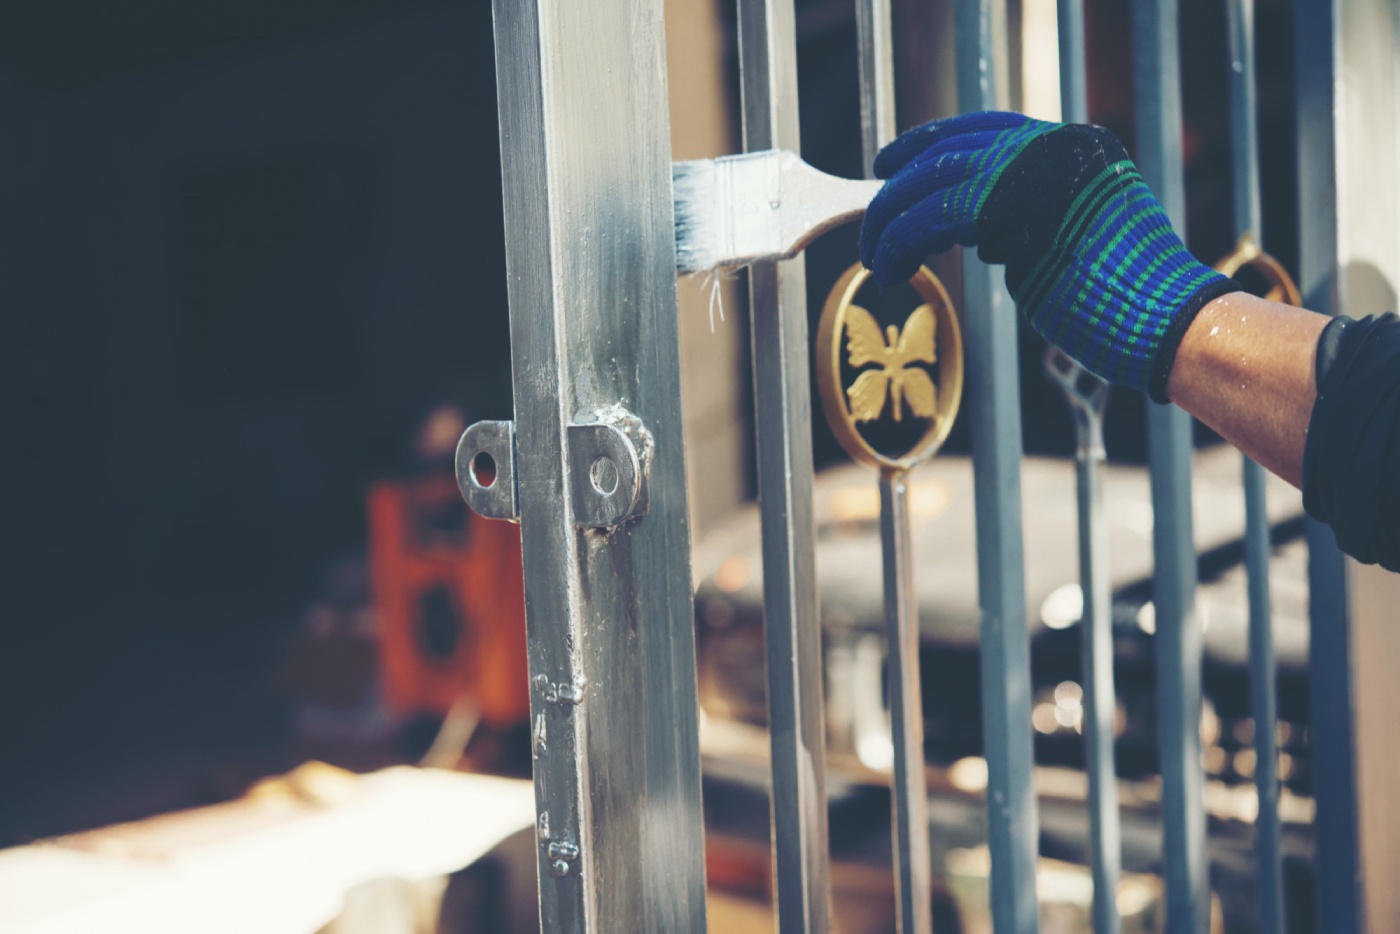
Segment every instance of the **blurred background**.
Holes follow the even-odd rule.
[[[451,450],[467,423],[512,417],[494,65],[489,4],[459,0],[259,0],[212,2],[63,0],[0,12],[0,417],[5,428],[0,613],[0,847],[235,800],[257,781],[314,760],[357,774],[413,762],[527,779],[530,765],[518,540],[513,527],[471,518],[451,477]],[[705,705],[708,717],[762,728],[743,680],[763,674],[747,639],[759,622],[745,562],[755,546],[748,342],[741,283],[723,283],[724,318],[711,325],[703,283],[682,282],[683,368]],[[1181,0],[1190,247],[1209,262],[1231,249],[1224,6],[1215,0]],[[720,0],[667,0],[674,158],[717,155],[738,150],[734,8]],[[797,2],[803,155],[822,170],[854,177],[861,171],[853,4],[845,0]],[[1264,240],[1290,270],[1297,263],[1290,31],[1286,0],[1257,2]],[[948,769],[980,755],[976,680],[940,679],[976,651],[957,635],[959,593],[925,611],[930,765]],[[711,860],[711,881],[763,902],[763,783],[745,774],[739,746],[707,750],[707,798],[718,842],[738,841]],[[894,0],[902,127],[954,112],[951,3]],[[1049,569],[1034,597],[1038,697],[1050,706],[1037,758],[1073,772],[1079,757],[1075,718],[1052,719],[1073,693],[1077,618],[1045,603],[1076,570]],[[1087,0],[1090,114],[1131,143],[1133,125],[1128,0]],[[1013,1],[1008,106],[1051,120],[1059,114],[1053,0]],[[1125,708],[1120,770],[1150,783],[1154,767],[1144,578],[1124,572],[1115,595],[1138,692],[1119,682]],[[1041,375],[1042,343],[1022,333],[1025,447],[1055,491],[1075,441],[1063,401]],[[1212,659],[1213,775],[1224,787],[1247,786],[1243,655],[1222,647]],[[832,845],[879,853],[868,832],[889,834],[876,753],[859,754],[860,729],[847,722],[832,749],[853,756]],[[1142,400],[1120,393],[1109,409],[1109,457],[1122,466],[1123,516],[1145,495]],[[813,321],[831,284],[855,258],[853,227],[834,232],[807,250]],[[1299,509],[1286,502],[1277,515],[1279,613],[1300,612]],[[848,608],[831,620],[828,687],[859,677],[860,632],[880,621]],[[1238,588],[1238,530],[1224,524],[1202,550],[1206,583]],[[1306,677],[1285,678],[1285,716],[1298,735],[1295,792],[1306,799]],[[1307,931],[1307,808],[1298,811],[1290,903]],[[879,548],[859,505],[828,520],[850,521],[872,571]],[[966,467],[967,429],[959,425],[945,449],[950,490]],[[943,541],[971,542],[971,520],[937,508]],[[1073,526],[1049,513],[1040,550],[1064,552]],[[821,423],[813,438],[819,467],[844,460]],[[847,707],[880,703],[878,646],[873,685]],[[1248,930],[1249,892],[1224,914]],[[937,263],[958,302],[959,262]],[[836,470],[818,495],[854,484]],[[1239,491],[1220,480],[1219,502],[1237,503]],[[948,792],[975,800],[976,781]]]

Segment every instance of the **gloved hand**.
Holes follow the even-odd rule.
[[[1155,401],[1166,402],[1165,387],[1180,340],[1201,306],[1241,286],[1193,259],[1116,137],[1101,127],[1045,123],[1012,113],[984,112],[937,121],[902,134],[876,157],[875,174],[890,180],[870,204],[861,231],[861,257],[883,287],[910,277],[925,257],[955,245],[976,246],[983,262],[1006,265],[1006,283],[1017,305],[1040,334],[1104,379],[1149,393]]]

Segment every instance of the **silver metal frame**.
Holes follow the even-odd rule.
[[[670,151],[661,2],[577,4],[566,0],[495,0],[494,12],[513,361],[516,456],[513,464],[523,542],[534,752],[541,921],[547,931],[704,931],[706,924],[693,614],[681,417]],[[609,424],[631,439],[650,490],[645,514],[604,529],[576,528],[580,483],[596,461],[570,438],[571,425]]]
[[[549,931],[702,931],[706,928],[693,619],[681,423],[670,163],[661,0],[577,4],[558,0],[494,0],[516,420],[473,425],[458,448],[459,484],[475,511],[522,524],[531,682],[541,923]],[[749,269],[772,757],[772,836],[778,929],[786,934],[828,931],[830,910],[820,622],[815,575],[807,310],[802,257]],[[967,385],[975,467],[983,712],[993,924],[997,934],[1036,932],[1038,834],[1020,506],[1021,433],[1016,312],[999,276],[969,253],[965,256]],[[1195,611],[1196,561],[1191,519],[1191,420],[1174,406],[1148,408],[1154,519],[1156,644],[1168,930],[1204,931],[1210,909],[1200,732],[1202,647]],[[1051,355],[1052,375],[1066,392],[1079,429],[1079,494],[1087,749],[1095,930],[1116,931],[1120,841],[1113,760],[1110,604],[1100,484],[1104,390]],[[1361,931],[1355,765],[1343,568],[1329,532],[1311,526],[1313,754],[1317,769],[1319,909],[1328,931]],[[928,932],[931,870],[922,784],[916,625],[907,579],[908,493],[903,474],[881,478],[896,779],[894,817],[901,931]],[[1340,0],[1298,0],[1298,93],[1305,303],[1322,312],[1337,308],[1335,84]],[[1260,803],[1261,925],[1273,929],[1282,919],[1273,710],[1276,700],[1267,589],[1268,528],[1258,467],[1245,466],[1252,678]],[[1184,215],[1176,1],[1133,3],[1138,165],[1179,228]],[[737,0],[745,149],[798,149],[795,19],[792,0]],[[955,0],[959,100],[962,111],[1001,107],[1008,69],[1005,5],[995,0]],[[895,131],[889,0],[857,0],[865,170]],[[1231,0],[1237,232],[1259,232],[1250,0]],[[1082,0],[1059,2],[1064,119],[1086,120]],[[481,453],[495,460],[494,481],[474,468]]]

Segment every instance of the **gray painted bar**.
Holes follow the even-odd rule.
[[[919,626],[913,574],[912,521],[909,499],[909,472],[882,472],[879,479],[883,557],[884,611],[887,639],[890,712],[894,748],[893,803],[893,835],[899,934],[932,934],[932,868],[923,742],[922,696],[919,674]]]
[[[1107,525],[1102,486],[1102,469],[1105,458],[1102,416],[1110,390],[1106,382],[1076,365],[1074,383],[1065,388],[1075,420],[1078,439],[1076,461],[1080,571],[1084,610],[1080,624],[1083,631],[1082,668],[1085,717],[1085,755],[1089,784],[1090,848],[1094,889],[1092,912],[1095,932],[1114,934],[1122,928],[1116,901],[1121,870],[1121,841],[1114,748],[1115,732],[1115,691],[1113,667],[1112,607]],[[1059,0],[1058,15],[1062,118],[1067,122],[1088,123],[1083,0]],[[1086,394],[1079,389],[1085,380],[1096,391]]]
[[[857,30],[860,76],[862,142],[864,174],[868,178],[873,178],[873,164],[879,149],[892,140],[896,131],[892,26],[890,0],[857,0]]]
[[[880,483],[888,694],[894,756],[892,830],[897,902],[897,930],[903,934],[932,934],[932,867],[923,741],[924,736],[919,658],[919,620],[915,596],[908,472],[881,472]],[[873,178],[873,164],[879,149],[893,139],[895,132],[893,54],[889,0],[858,0],[857,13],[863,158],[866,178]]]
[[[975,486],[984,752],[988,768],[987,806],[991,872],[991,905],[995,934],[1026,934],[1039,930],[1035,872],[1038,853],[1038,809],[1034,790],[1029,651],[1022,542],[1020,467],[1022,454],[1016,310],[1004,286],[1000,269],[985,266],[971,250],[965,252],[966,390],[971,423]],[[956,0],[955,15],[959,108],[966,112],[998,107],[997,75],[1005,53],[1005,9],[993,0]]]
[[[1173,934],[1195,934],[1206,930],[1209,907],[1200,729],[1202,702],[1202,642],[1195,605],[1197,575],[1191,513],[1192,421],[1177,407],[1148,402],[1149,456],[1154,517],[1156,667],[1160,764],[1163,783],[1164,858],[1167,890],[1167,930]],[[1182,128],[1177,5],[1175,0],[1140,0],[1132,5],[1133,50],[1137,129],[1136,157],[1142,176],[1161,201],[1177,230],[1184,230],[1185,203],[1181,143]]]
[[[804,260],[801,256],[779,263],[757,263],[749,269],[759,496],[761,505],[767,674],[772,757],[771,813],[778,929],[783,934],[824,934],[829,928],[828,847],[820,621],[815,573],[810,378]],[[795,22],[792,0],[740,0],[738,21],[744,145],[747,152],[778,148],[799,152]]]
[[[1270,534],[1263,467],[1246,457],[1243,462],[1243,482],[1246,510],[1245,556],[1248,578],[1251,711],[1255,727],[1254,738],[1258,811],[1255,823],[1259,886],[1259,930],[1280,931],[1284,930],[1282,864],[1278,810],[1277,677],[1273,644],[1269,584]],[[1232,133],[1232,177],[1235,238],[1248,237],[1263,247],[1256,114],[1254,0],[1229,0],[1227,14],[1231,67],[1229,73]]]
[[[1316,815],[1317,929],[1340,934],[1360,934],[1364,929],[1358,814],[1354,716],[1351,689],[1351,641],[1345,561],[1329,528],[1308,518],[1310,629],[1310,758],[1326,766],[1312,770]],[[1338,134],[1336,122],[1341,15],[1339,0],[1299,0],[1294,4],[1295,100],[1297,118],[1300,252],[1299,285],[1305,307],[1324,314],[1340,314],[1339,299]]]

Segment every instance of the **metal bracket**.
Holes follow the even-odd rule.
[[[568,457],[572,488],[573,518],[577,526],[596,528],[614,527],[647,511],[647,467],[632,436],[611,421],[567,425]],[[636,430],[641,442],[646,436],[638,420],[630,416],[618,419]]]
[[[609,420],[566,426],[568,464],[575,524],[582,527],[611,528],[648,511],[647,477],[651,438],[638,419],[616,406],[600,414]],[[485,421],[473,424],[463,433],[456,450],[455,469],[460,492],[473,512],[486,518],[520,521],[516,465],[515,425],[510,421]]]
[[[519,507],[515,463],[515,427],[512,421],[481,421],[468,427],[458,442],[455,460],[455,472],[460,491],[472,511],[485,518],[519,521]]]

